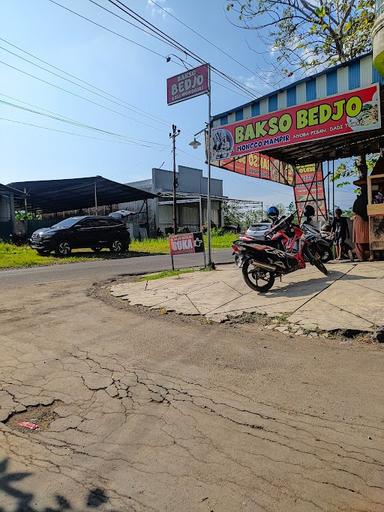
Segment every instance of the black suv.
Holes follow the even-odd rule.
[[[130,236],[124,224],[120,221],[110,217],[92,216],[79,216],[66,219],[48,228],[42,228],[34,232],[29,241],[30,246],[42,255],[46,255],[53,251],[60,256],[68,256],[73,248],[91,248],[95,252],[99,252],[103,248],[108,248],[115,253],[122,253],[128,250],[130,242]]]

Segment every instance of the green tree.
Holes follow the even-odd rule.
[[[371,50],[371,31],[374,20],[374,12],[375,0],[239,0],[233,1],[227,0],[227,9],[234,12],[243,28],[256,30],[262,35],[267,35],[271,42],[271,47],[276,53],[277,59],[283,66],[282,71],[289,77],[298,70],[312,70],[327,64],[327,66],[345,62],[363,53]]]
[[[242,216],[241,209],[239,203],[232,201],[225,201],[223,204],[224,225],[233,225],[237,226],[242,224]]]
[[[338,188],[344,187],[347,185],[351,185],[354,180],[361,176],[360,170],[358,166],[358,161],[352,159],[348,159],[347,161],[341,163],[335,170],[333,180]],[[371,172],[378,158],[378,155],[371,155],[366,158],[366,171],[368,175]],[[356,189],[357,193],[360,189]]]

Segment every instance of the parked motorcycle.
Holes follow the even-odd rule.
[[[269,231],[270,240],[253,241],[241,239],[234,242],[232,246],[233,251],[241,257],[241,265],[243,277],[247,285],[252,289],[262,293],[268,291],[274,284],[275,278],[306,267],[305,258],[327,276],[328,272],[323,263],[311,236],[306,236],[301,227],[293,223],[294,213],[281,219]]]
[[[330,236],[327,237],[323,236],[319,229],[310,223],[305,220],[301,225],[301,229],[302,229],[305,237],[311,240],[320,256],[323,263],[326,263],[334,258],[333,249],[333,238]]]

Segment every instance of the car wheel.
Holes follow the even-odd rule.
[[[114,241],[113,241],[110,247],[110,251],[114,253],[119,254],[125,252],[127,249],[127,244],[124,242],[120,240],[116,240]]]
[[[63,242],[59,242],[55,250],[56,255],[59,256],[66,257],[64,256],[69,256],[71,252],[71,247],[69,243],[70,242],[65,241],[61,241]]]
[[[97,253],[101,252],[102,248],[103,247],[97,246],[93,247],[92,246],[92,251],[96,253]]]

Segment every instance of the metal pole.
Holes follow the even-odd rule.
[[[177,185],[176,162],[176,137],[180,134],[180,130],[177,129],[176,125],[172,124],[172,133],[168,134],[170,138],[172,138],[173,163],[173,231],[175,235],[177,232],[177,200],[176,195]]]
[[[150,235],[149,232],[149,214],[148,203],[148,199],[145,199],[146,215],[146,225],[147,237],[148,239]]]
[[[208,249],[208,267],[213,269],[215,266],[212,260],[211,234],[211,156],[210,152],[211,138],[211,90],[210,69],[209,65],[209,75],[208,108],[208,175],[207,198],[207,227]]]
[[[202,205],[202,199],[200,195],[199,198],[199,231],[202,231],[203,225]]]
[[[327,213],[327,220],[329,220],[330,202],[330,170],[329,159],[327,162]]]
[[[332,161],[332,199],[333,197],[332,206],[332,217],[334,217],[335,205],[335,181],[334,177],[335,167],[335,163],[333,159]]]
[[[94,188],[94,193],[95,209],[95,214],[97,215],[98,208],[97,193],[97,183],[95,179]]]

